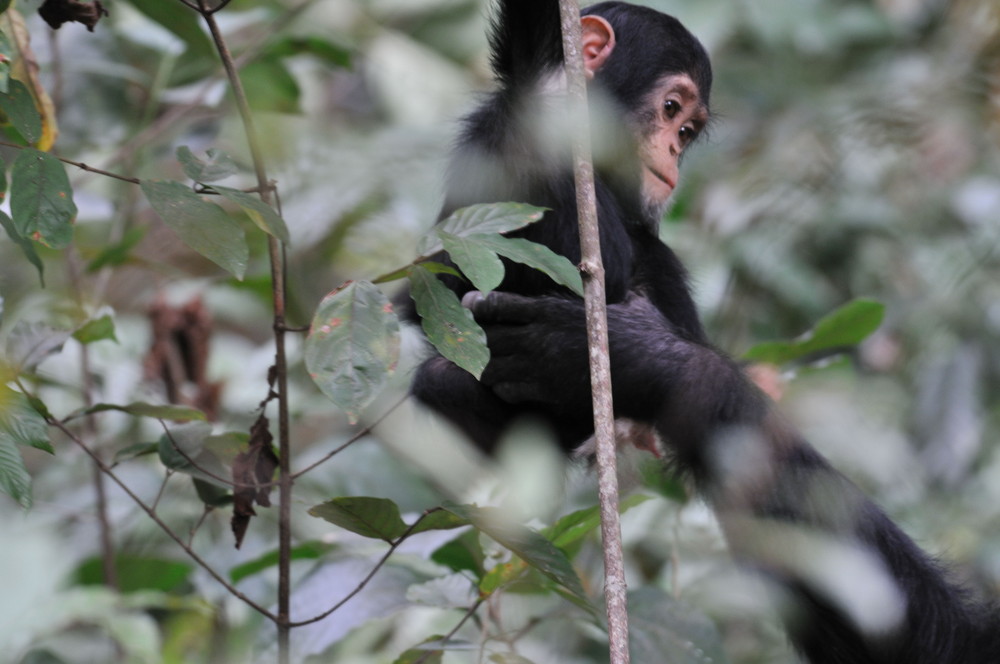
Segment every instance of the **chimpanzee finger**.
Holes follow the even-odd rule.
[[[538,298],[531,298],[513,294],[494,291],[485,296],[480,291],[469,291],[462,297],[462,304],[471,310],[477,321],[481,323],[520,324],[529,323],[537,319],[539,313],[544,311],[544,306],[540,303]]]

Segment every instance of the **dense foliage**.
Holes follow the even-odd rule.
[[[440,243],[480,267],[483,288],[497,279],[490,254],[524,251],[494,236],[469,240],[471,219],[493,233],[532,220],[531,209],[474,210],[427,235],[440,205],[440,180],[455,120],[489,84],[484,39],[486,4],[472,0],[234,0],[213,15],[240,72],[259,142],[252,154],[234,92],[196,2],[140,0],[59,4],[76,19],[53,31],[38,12],[42,0],[25,0],[0,14],[0,91],[6,211],[1,213],[0,530],[3,534],[0,651],[13,662],[274,662],[280,550],[275,478],[281,380],[287,381],[289,461],[295,480],[290,524],[291,620],[323,619],[290,629],[293,662],[606,662],[599,615],[600,568],[592,478],[563,462],[533,430],[520,431],[496,463],[475,458],[444,428],[404,399],[407,375],[420,351],[416,330],[396,335],[386,304],[404,275],[434,303],[433,265],[413,265]],[[991,595],[1000,585],[1000,457],[1000,9],[993,0],[711,0],[645,2],[677,16],[705,41],[717,68],[712,135],[687,157],[677,200],[662,231],[691,269],[699,303],[719,346],[736,355],[779,364],[782,408],[835,464],[875,497],[926,547],[953,562],[959,576]],[[733,569],[709,511],[677,484],[646,486],[624,503],[635,662],[794,662],[763,586]],[[440,329],[439,347],[476,332],[453,317]],[[274,370],[277,328],[287,342],[287,369]],[[282,322],[275,325],[275,293],[281,293]],[[262,162],[275,191],[258,182]]]

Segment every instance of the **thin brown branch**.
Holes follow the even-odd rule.
[[[321,621],[336,611],[363,590],[379,570],[387,563],[389,559],[398,548],[411,534],[418,525],[432,513],[440,511],[442,508],[434,508],[426,511],[397,538],[390,543],[390,547],[384,555],[375,564],[369,574],[365,576],[353,590],[327,610],[308,619],[300,621],[291,622],[288,627],[299,627]]]
[[[106,176],[115,179],[135,184],[141,184],[140,179],[125,176],[89,166],[87,164],[54,155],[60,161],[66,164],[71,165],[85,171]],[[11,143],[4,141],[0,141],[0,146],[22,150],[31,147]]]
[[[291,502],[294,479],[291,473],[291,455],[288,395],[288,367],[285,345],[286,279],[286,255],[284,246],[274,237],[268,236],[268,246],[271,269],[271,282],[274,314],[273,325],[275,340],[275,362],[278,390],[279,494],[279,512],[278,611],[277,615],[279,664],[288,664],[290,660],[291,530]],[[208,28],[223,66],[235,99],[252,159],[261,200],[266,204],[271,202],[271,190],[252,112],[233,57],[211,9],[205,0],[197,0],[198,9]]]
[[[292,474],[292,478],[297,479],[329,460],[362,438],[370,434],[370,432],[390,415],[403,403],[410,397],[406,395],[389,408],[385,413],[356,433],[344,443],[336,448],[320,459],[306,467]]]
[[[238,590],[175,533],[159,516],[154,509],[145,503],[88,445],[61,422],[53,418],[49,418],[48,423],[60,431],[90,457],[105,475],[110,479],[171,539],[197,564],[232,595],[242,601],[263,616],[273,621],[277,620],[276,616]]]
[[[611,664],[626,664],[630,661],[626,587],[621,539],[616,453],[607,326],[604,275],[600,246],[590,136],[585,70],[581,44],[581,18],[577,0],[559,0],[569,108],[573,120],[573,157],[580,231],[581,267],[584,282],[591,382],[592,387],[603,548],[605,569],[605,593]]]

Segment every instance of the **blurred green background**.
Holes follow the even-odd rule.
[[[850,360],[785,372],[782,409],[838,468],[867,491],[925,547],[953,563],[959,577],[993,595],[1000,584],[1000,5],[990,0],[676,0],[642,3],[675,15],[706,43],[715,63],[714,125],[682,166],[682,182],[661,233],[691,269],[696,298],[716,344],[737,357],[757,342],[796,337],[832,309],[857,296],[885,303],[886,323]],[[487,3],[471,0],[234,0],[218,17],[236,55],[247,59],[243,73],[291,234],[289,322],[305,326],[322,295],[347,279],[372,278],[412,259],[416,240],[437,218],[444,165],[458,119],[491,84],[485,42]],[[163,565],[137,577],[135,592],[122,597],[89,585],[85,563],[99,551],[89,470],[77,450],[59,444],[55,458],[28,449],[24,454],[35,479],[33,508],[26,513],[0,495],[1,568],[0,653],[17,653],[13,662],[252,662],[251,649],[267,653],[273,631],[186,562],[179,551],[113,486],[108,494],[118,551]],[[266,251],[257,243],[246,282],[236,283],[178,243],[141,202],[134,187],[71,169],[78,207],[77,264],[46,252],[48,289],[38,290],[37,274],[6,238],[0,240],[0,279],[5,329],[20,321],[71,321],[79,308],[113,311],[119,341],[93,347],[100,401],[123,403],[156,392],[141,376],[149,338],[146,310],[158,298],[175,303],[202,296],[216,321],[209,372],[221,385],[220,421],[231,429],[249,426],[271,359]],[[59,155],[140,177],[182,177],[173,150],[220,147],[248,163],[242,137],[207,37],[187,9],[173,0],[118,0],[93,34],[73,23],[53,35],[32,12],[38,2],[22,2],[44,82],[59,108]],[[625,515],[630,584],[658,584],[714,620],[733,663],[795,662],[771,609],[759,608],[759,589],[732,569],[717,531],[702,505],[649,501]],[[413,429],[388,425],[302,482],[297,499],[296,538],[322,540],[343,554],[298,563],[303,611],[324,607],[365,573],[372,549],[303,514],[308,506],[338,495],[383,495],[416,512],[440,499],[426,468],[439,463],[415,445]],[[404,603],[405,588],[428,573],[417,545],[349,615],[300,632],[296,657],[345,664],[386,663],[429,633],[447,630],[458,614]],[[571,606],[547,604],[544,623],[518,640],[523,656],[549,664],[605,661],[596,636],[579,627]],[[317,459],[353,432],[297,370],[293,378],[297,466]],[[232,550],[225,509],[209,514],[197,540],[211,561],[225,571],[274,547],[267,513],[254,524],[241,553]],[[79,353],[69,347],[41,366],[49,408],[64,413],[79,405]],[[167,484],[159,505],[165,519],[186,533],[204,510],[189,484],[178,478]],[[110,416],[98,435],[107,456],[159,433]],[[161,490],[162,467],[140,461],[121,465],[121,473],[149,500]],[[87,263],[115,244],[128,256],[111,272],[86,272]],[[515,595],[501,610],[512,632],[536,606]],[[266,602],[275,581],[264,572],[239,587]],[[544,488],[524,488],[525,496],[546,496],[552,478],[525,472]],[[593,553],[580,564],[596,580],[600,561]],[[444,662],[480,661],[460,652]],[[527,515],[552,515],[537,504]]]

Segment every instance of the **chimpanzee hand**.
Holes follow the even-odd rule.
[[[506,402],[516,404],[537,404],[559,415],[576,414],[583,416],[591,412],[591,395],[583,300],[558,297],[526,297],[508,293],[494,292],[485,297],[474,291],[463,299],[487,334],[492,359],[480,380]],[[650,302],[640,297],[631,297],[626,302],[608,306],[609,340],[616,414],[647,421],[652,421],[663,400],[667,367],[663,367],[657,354],[667,343],[681,343],[669,324]]]

